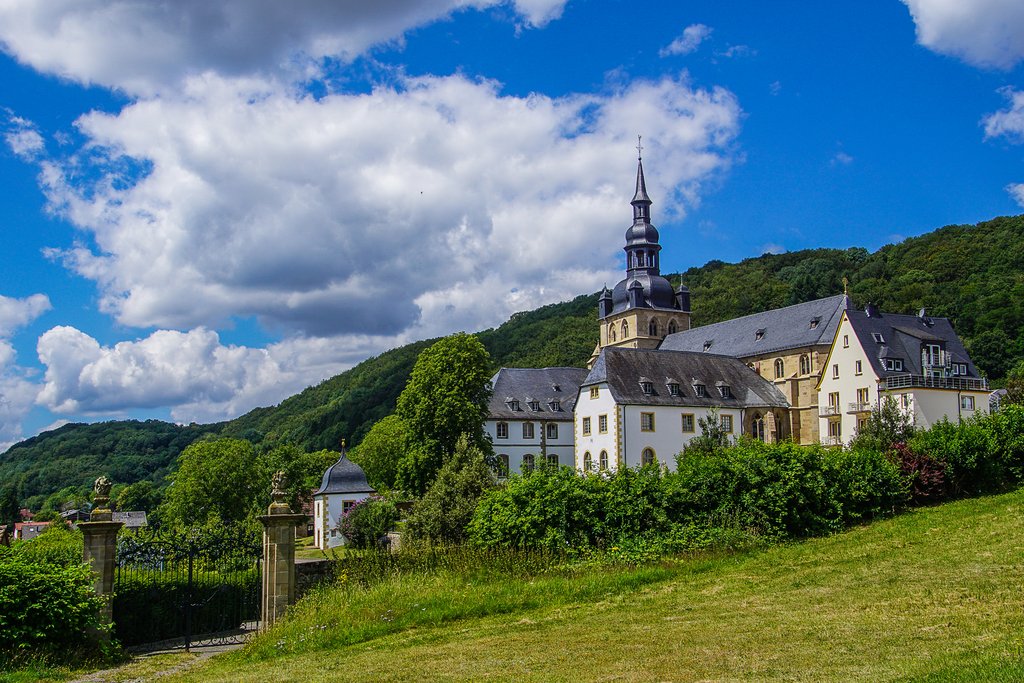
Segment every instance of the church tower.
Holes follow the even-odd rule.
[[[659,233],[650,221],[650,209],[652,202],[647,193],[641,157],[638,153],[638,165],[635,194],[631,202],[633,209],[633,223],[625,233],[626,275],[611,291],[604,287],[598,302],[598,314],[600,329],[600,340],[588,365],[592,365],[603,347],[616,347],[650,349],[657,348],[666,335],[690,329],[690,291],[683,285],[674,291],[667,279],[660,275],[660,254]],[[642,150],[638,143],[638,152]]]

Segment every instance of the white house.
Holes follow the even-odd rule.
[[[347,458],[346,450],[343,445],[340,459],[324,473],[321,486],[313,495],[314,509],[314,545],[322,550],[345,544],[345,540],[339,529],[342,516],[356,503],[369,497],[376,492],[368,483],[364,472],[358,465]]]
[[[492,389],[488,418],[485,422],[485,432],[491,440],[504,472],[520,472],[542,462],[557,465],[572,465],[574,459],[573,412],[580,384],[587,375],[587,369],[555,367],[540,369],[501,368],[491,379]]]
[[[887,314],[869,304],[863,311],[846,310],[837,329],[818,384],[819,426],[822,442],[831,445],[848,444],[867,420],[872,410],[886,396],[892,396],[917,427],[928,428],[944,418],[954,421],[989,411],[989,393],[987,381],[980,376],[948,319],[928,317],[923,309],[918,315]]]
[[[603,348],[586,379],[581,384],[575,410],[575,466],[582,471],[609,470],[655,463],[675,467],[675,457],[691,439],[700,434],[699,422],[715,411],[724,429],[735,436],[745,432],[763,440],[775,441],[788,417],[788,404],[784,395],[772,384],[735,358],[709,353],[613,348]]]

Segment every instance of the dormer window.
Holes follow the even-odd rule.
[[[521,409],[520,401],[510,398],[506,400],[506,404],[510,410],[515,411],[520,411]]]
[[[653,395],[653,383],[646,381],[641,381],[640,386],[642,390],[645,395]]]
[[[706,342],[705,340],[703,347],[703,351],[705,352],[709,351],[712,346],[713,341],[711,340],[707,340]]]
[[[755,341],[759,341],[764,338],[765,330],[766,329],[762,328],[755,331]]]
[[[527,402],[529,407],[532,411],[536,412],[540,410],[540,402],[535,400],[531,400]]]
[[[669,392],[671,396],[680,396],[680,387],[679,383],[675,382],[669,382],[667,385]]]
[[[700,398],[705,398],[707,394],[706,393],[706,386],[701,383],[694,383],[693,387],[695,395]]]
[[[885,359],[885,365],[886,369],[890,371],[903,371],[903,363],[902,359]]]
[[[821,318],[819,317],[815,317],[810,320],[809,329],[816,329],[820,322]]]
[[[556,399],[549,400],[549,406],[551,410],[557,412],[561,410],[560,404],[560,400]]]
[[[720,384],[722,385],[718,385],[718,389],[720,394],[722,398],[727,399],[732,398],[731,389],[729,385]]]
[[[561,392],[561,390],[560,385],[556,384],[552,384],[551,387],[553,392]]]
[[[875,342],[878,343],[885,343],[884,336],[880,333],[872,333],[872,337]]]

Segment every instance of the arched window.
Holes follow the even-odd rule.
[[[775,360],[774,366],[775,372],[775,378],[778,379],[783,378],[785,372],[784,363],[783,359],[780,358]]]
[[[525,454],[522,458],[522,463],[521,468],[524,473],[530,472],[534,470],[535,464],[535,459],[533,454]]]
[[[509,460],[509,456],[506,454],[498,454],[499,462],[499,476],[508,476],[510,464]]]
[[[809,356],[805,355],[801,355],[799,363],[800,363],[800,375],[806,375],[811,373],[810,365],[810,361]]]
[[[655,455],[654,451],[650,448],[645,448],[642,452],[641,461],[641,466],[647,466],[655,464]]]
[[[759,413],[754,413],[751,426],[751,434],[753,438],[763,442],[765,440],[764,435],[764,417]]]
[[[669,322],[668,327],[668,334],[673,334],[677,332],[677,326],[676,322],[673,320]]]
[[[610,342],[616,342],[616,333],[614,325],[609,324],[608,329],[608,337]]]
[[[644,251],[636,251],[636,267],[644,267]]]
[[[547,455],[547,465],[557,468],[559,466],[559,462],[557,454],[551,453]]]
[[[607,451],[602,450],[599,457],[599,466],[601,470],[608,470],[608,456]]]
[[[591,454],[589,451],[585,451],[583,458],[583,468],[584,472],[588,472],[592,471],[593,467],[593,462]]]
[[[629,336],[629,327],[627,321],[623,321],[621,328],[622,332],[621,332],[623,339],[627,339]]]
[[[649,328],[648,332],[649,336],[656,337],[658,334],[658,323],[656,319],[651,319],[649,323]]]

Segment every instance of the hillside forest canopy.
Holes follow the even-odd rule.
[[[845,277],[855,307],[871,302],[888,312],[915,313],[923,307],[933,316],[950,317],[978,367],[999,387],[1009,375],[1024,376],[1024,370],[1015,369],[1024,357],[1024,216],[1002,217],[974,225],[953,225],[870,252],[864,248],[804,250],[781,254],[767,254],[730,264],[718,260],[668,276],[673,285],[683,282],[691,289],[694,326],[841,293]],[[337,449],[342,439],[357,446],[378,421],[392,414],[420,353],[437,340],[424,340],[385,352],[287,399],[277,406],[258,408],[235,419],[217,424],[180,426],[156,420],[71,424],[20,442],[0,456],[0,489],[11,489],[18,501],[34,510],[62,505],[62,500],[87,498],[93,479],[107,473],[120,488],[143,480],[162,490],[183,449],[200,439],[221,437],[248,441],[262,454],[284,446],[308,453]],[[513,315],[504,325],[474,334],[489,354],[493,371],[500,367],[584,366],[597,341],[596,293]]]

